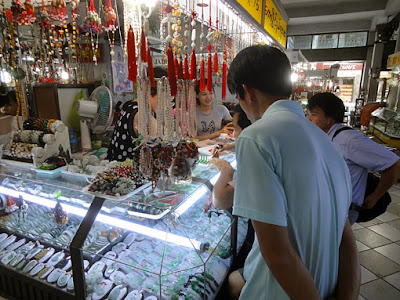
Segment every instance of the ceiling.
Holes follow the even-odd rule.
[[[338,32],[361,31],[374,31],[377,24],[386,23],[392,19],[396,14],[400,12],[400,0],[275,0],[280,3],[289,18],[288,22],[287,35],[294,35]]]

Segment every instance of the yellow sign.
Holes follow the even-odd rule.
[[[261,24],[262,18],[262,0],[236,0],[259,24]]]
[[[394,68],[395,66],[400,65],[400,52],[398,52],[393,54],[388,57],[387,66],[388,69]]]
[[[265,8],[265,12],[264,29],[279,43],[284,47],[286,47],[286,39],[287,25],[272,0],[266,0]]]

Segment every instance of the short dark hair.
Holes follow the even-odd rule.
[[[162,78],[163,76],[168,77],[168,72],[165,68],[160,66],[156,66],[155,68],[154,66],[154,78]],[[157,95],[157,86],[155,87],[151,87],[151,96],[153,96]]]
[[[315,108],[320,108],[324,113],[326,117],[330,117],[334,119],[336,123],[343,123],[343,120],[345,111],[345,107],[342,100],[332,93],[324,92],[325,93],[320,93],[313,96],[309,99],[307,107],[309,110],[313,110]]]
[[[7,88],[3,87],[1,87],[0,94],[0,107],[3,107],[13,102],[17,103],[16,95],[14,90],[12,90],[8,91]]]
[[[248,119],[246,114],[242,108],[241,108],[240,104],[237,104],[234,109],[234,113],[236,114],[237,113],[239,117],[238,118],[238,125],[242,130],[251,125],[251,121]]]
[[[244,100],[244,90],[242,85],[245,84],[272,96],[281,97],[289,97],[292,91],[291,74],[291,66],[289,61],[285,54],[280,50],[274,47],[264,45],[257,45],[248,47],[239,52],[231,63],[228,73],[227,83],[229,90],[233,95],[237,95]]]

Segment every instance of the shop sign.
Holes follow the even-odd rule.
[[[264,29],[280,44],[284,47],[286,47],[286,41],[287,25],[272,0],[265,0],[265,12]]]
[[[236,0],[259,24],[261,24],[262,18],[262,0]]]
[[[342,71],[361,71],[363,68],[363,64],[361,63],[349,63],[347,64],[340,64],[340,66],[339,70]],[[328,69],[331,67],[331,64],[321,63],[317,63],[316,68],[317,70],[321,70]]]
[[[387,68],[391,69],[392,68],[398,65],[400,65],[400,52],[396,52],[398,53],[393,54],[388,57],[387,66]]]

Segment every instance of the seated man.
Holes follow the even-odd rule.
[[[352,186],[352,204],[349,210],[349,220],[351,225],[356,221],[359,215],[359,210],[363,207],[368,209],[372,208],[387,190],[397,181],[400,176],[400,161],[397,155],[368,138],[363,133],[356,130],[339,130],[346,127],[343,123],[345,108],[341,99],[331,93],[321,93],[315,95],[308,100],[307,118],[323,130],[327,134],[337,150],[344,158],[350,171]],[[381,178],[375,190],[370,194],[366,196],[367,177],[369,171],[381,173]]]

